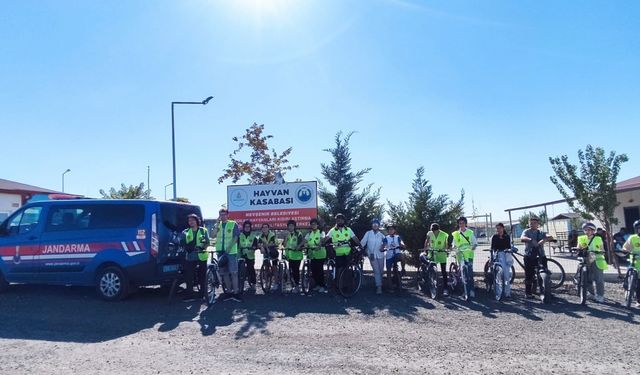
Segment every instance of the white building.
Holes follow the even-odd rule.
[[[56,191],[25,184],[4,179],[0,179],[0,222],[7,218],[12,213],[19,208],[35,195],[44,194],[63,194]]]

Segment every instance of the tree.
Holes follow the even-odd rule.
[[[542,210],[537,213],[539,214],[533,214],[535,213],[531,212],[526,213],[519,218],[519,221],[520,225],[523,230],[529,226],[529,220],[531,216],[536,216],[539,218],[539,222],[540,226],[541,226],[545,225],[548,219],[547,217],[547,213],[543,210]]]
[[[352,171],[351,159],[349,144],[353,131],[344,137],[341,131],[335,135],[335,147],[323,150],[331,154],[333,160],[328,164],[321,164],[321,172],[328,185],[319,182],[319,197],[322,203],[319,212],[320,218],[326,223],[333,224],[335,215],[339,213],[344,214],[349,225],[358,236],[362,236],[366,230],[370,229],[371,221],[375,218],[381,218],[383,211],[383,206],[380,202],[380,192],[378,188],[374,190],[371,184],[360,190],[358,187],[362,182],[365,175],[370,172],[370,167],[356,172]]]
[[[426,235],[432,223],[439,223],[441,229],[449,234],[456,228],[456,218],[463,214],[464,202],[464,191],[462,191],[459,200],[453,201],[445,194],[435,195],[432,186],[425,177],[424,167],[419,167],[416,171],[408,201],[395,204],[388,202],[389,209],[388,213],[408,248],[413,250],[411,263],[417,265],[419,261],[419,252],[414,250],[423,248]]]
[[[233,137],[232,140],[237,143],[237,147],[229,156],[230,162],[223,175],[218,178],[218,182],[221,183],[231,178],[232,183],[236,183],[244,177],[246,177],[249,184],[266,184],[275,182],[277,172],[284,176],[286,172],[298,167],[298,165],[290,165],[288,158],[292,151],[291,146],[279,154],[274,148],[270,150],[267,141],[273,138],[273,135],[263,135],[264,129],[264,125],[259,125],[255,122],[251,127],[245,130],[245,134],[241,138]],[[243,150],[250,150],[249,161],[242,161],[239,157]]]
[[[575,212],[579,213],[586,219],[598,219],[604,226],[607,233],[612,233],[612,224],[617,224],[617,220],[614,215],[614,210],[620,204],[617,200],[615,188],[622,163],[629,161],[626,154],[617,155],[613,150],[607,155],[603,148],[588,145],[585,150],[578,150],[579,167],[571,163],[566,154],[559,157],[550,157],[549,160],[555,175],[550,177],[551,182],[555,185],[560,193],[567,201],[569,205]],[[620,274],[617,258],[613,253],[613,244],[610,236],[608,242],[609,260],[613,259]]]
[[[150,195],[150,190],[145,189],[145,184],[141,183],[138,185],[133,185],[127,186],[122,182],[120,189],[110,188],[108,194],[104,189],[100,189],[99,192],[104,199],[153,199]]]

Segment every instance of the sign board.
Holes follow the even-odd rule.
[[[290,220],[295,220],[299,228],[310,228],[310,220],[317,217],[318,211],[317,184],[316,180],[306,182],[294,182],[279,184],[257,185],[235,185],[227,187],[227,207],[229,211],[229,218],[236,221],[241,226],[245,220],[250,220],[255,230],[264,223],[268,223],[272,229],[286,229],[286,223]]]

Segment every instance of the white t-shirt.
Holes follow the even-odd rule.
[[[365,234],[361,241],[369,256],[373,255],[375,259],[381,259],[385,258],[385,254],[381,250],[381,249],[385,236],[379,231],[368,230]]]
[[[402,241],[399,235],[395,235],[393,236],[387,235],[384,239],[386,246],[387,249],[386,254],[386,259],[391,259],[393,258],[395,254],[399,254],[401,251],[400,246]],[[395,250],[390,250],[390,249],[395,247]]]

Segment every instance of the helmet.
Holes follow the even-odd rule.
[[[435,231],[440,229],[440,227],[438,223],[432,223],[430,227],[430,228],[431,231]]]
[[[463,221],[466,225],[468,222],[468,221],[466,217],[462,216],[461,216],[457,218],[456,223],[461,222],[459,221]]]
[[[634,231],[636,231],[637,232],[640,227],[640,220],[636,220],[633,224]]]
[[[229,259],[226,253],[222,253],[218,258],[218,267],[221,268],[225,268],[227,267],[229,263]]]
[[[583,224],[582,227],[583,230],[590,229],[595,231],[596,229],[596,225],[590,222],[587,222]]]
[[[336,220],[340,219],[345,220],[345,216],[341,213],[337,213],[339,214],[336,214],[335,218]]]

